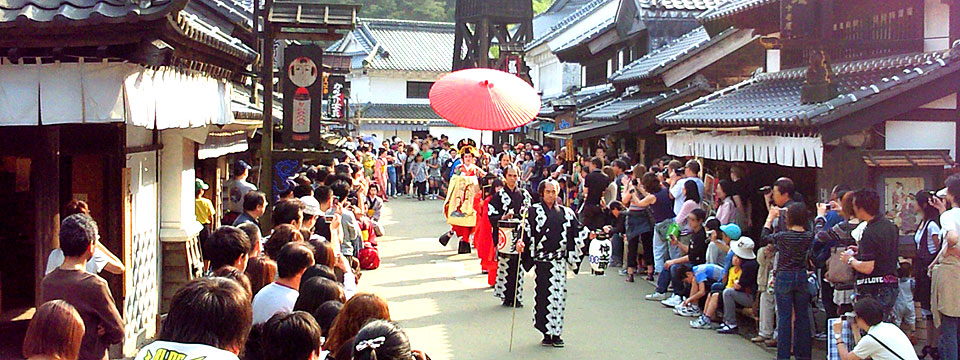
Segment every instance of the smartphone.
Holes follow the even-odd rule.
[[[323,217],[325,221],[325,222],[329,223],[333,221],[335,217],[333,216],[335,215],[326,215],[326,213]]]

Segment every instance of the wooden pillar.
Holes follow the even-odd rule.
[[[258,189],[264,193],[268,202],[272,201],[273,179],[273,132],[274,128],[273,119],[273,79],[274,56],[273,45],[274,39],[273,28],[264,15],[264,31],[263,64],[261,77],[264,89],[263,124],[263,133],[261,145],[261,165],[259,173]],[[271,218],[272,206],[266,206],[267,212],[260,218],[264,229],[272,228]],[[263,13],[269,14],[272,4],[272,0],[266,0]]]
[[[45,126],[40,128],[39,135],[31,161],[31,167],[30,174],[32,187],[35,195],[35,223],[36,229],[35,238],[35,304],[40,305],[40,283],[44,275],[46,256],[55,247],[58,236],[60,219],[60,168],[59,164],[60,142],[60,126]]]
[[[478,67],[485,68],[489,67],[490,62],[489,58],[490,44],[490,19],[487,17],[483,17],[479,24],[476,35],[479,42],[479,46],[477,50],[478,62]]]

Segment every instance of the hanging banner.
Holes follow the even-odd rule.
[[[283,140],[286,145],[292,147],[316,147],[319,143],[322,94],[322,82],[320,70],[322,65],[322,50],[319,46],[291,45],[284,49],[284,61],[282,69],[283,115]]]
[[[324,91],[327,100],[328,108],[328,117],[332,120],[344,120],[348,118],[348,109],[347,104],[348,90],[345,76],[341,75],[328,75],[325,82],[326,87]]]

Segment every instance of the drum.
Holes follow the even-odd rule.
[[[518,237],[518,232],[521,222],[516,219],[509,219],[507,220],[500,220],[498,223],[498,234],[497,251],[502,254],[514,255],[518,254],[517,247]]]
[[[611,258],[612,246],[609,235],[605,234],[598,234],[597,238],[591,241],[589,247],[589,260],[591,268],[591,273],[595,275],[604,275],[606,269]]]

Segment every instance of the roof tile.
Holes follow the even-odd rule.
[[[153,20],[175,10],[179,10],[187,2],[183,0],[166,0],[144,1],[142,7],[136,1],[114,0],[0,0],[0,28],[49,23],[68,23],[72,25],[92,25],[106,23],[122,23]]]
[[[705,29],[701,26],[676,39],[671,42],[652,51],[627,65],[613,74],[609,79],[615,83],[620,83],[637,81],[657,74],[658,70],[694,51],[700,47],[706,44],[711,40]]]

